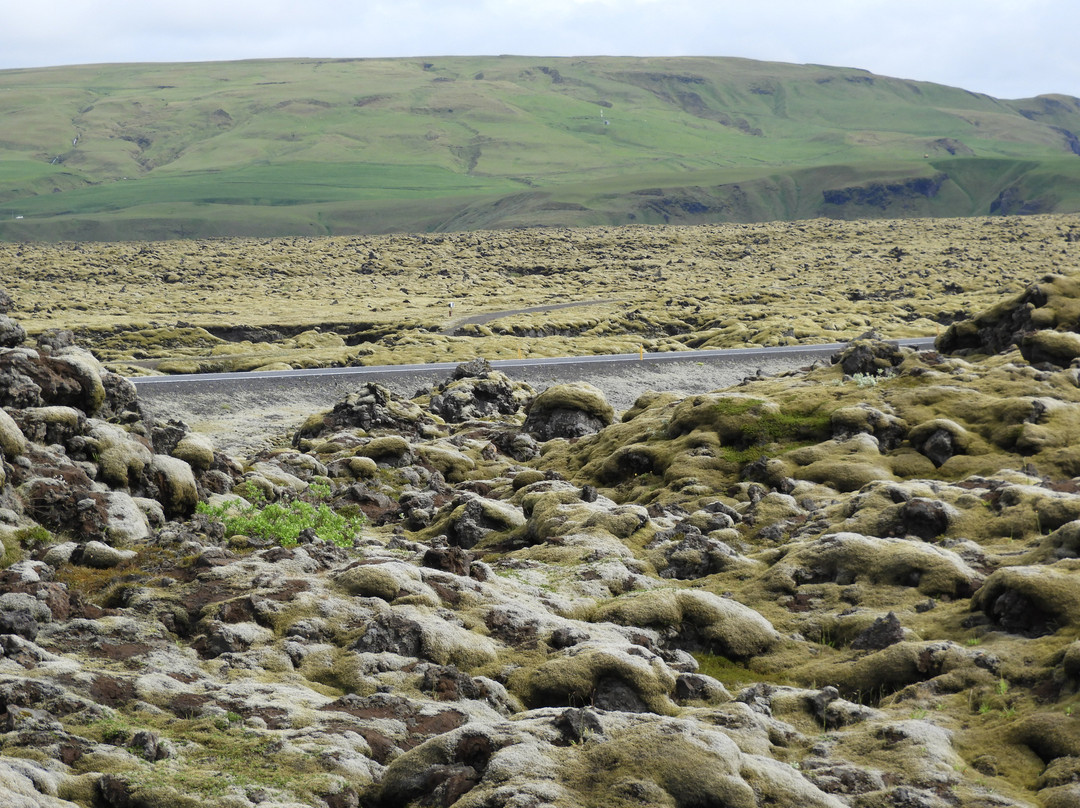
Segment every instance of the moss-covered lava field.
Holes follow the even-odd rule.
[[[13,313],[33,337],[49,329],[69,329],[109,367],[125,374],[241,370],[507,358],[758,346],[845,341],[872,329],[887,337],[934,336],[950,323],[983,308],[1040,275],[1080,263],[1080,218],[1069,215],[936,220],[812,221],[786,223],[492,231],[461,234],[132,243],[0,244],[0,268],[17,307]],[[493,318],[486,322],[467,322],[478,315]]]

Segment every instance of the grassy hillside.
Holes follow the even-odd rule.
[[[951,216],[1080,211],[1080,100],[1057,95],[1010,102],[939,85],[884,78],[861,70],[712,58],[625,58],[450,57],[444,58],[85,66],[0,72],[0,239],[17,240],[173,238],[186,236],[361,233],[452,230],[514,226],[751,221],[813,217]]]

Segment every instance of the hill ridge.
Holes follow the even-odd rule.
[[[374,59],[297,59],[83,66],[0,71],[7,115],[0,119],[0,239],[113,239],[371,233],[516,226],[753,221],[818,217],[951,216],[1080,211],[1080,99],[1053,94],[1009,101],[942,85],[880,76],[858,68],[787,64],[721,57],[537,57],[499,56]],[[937,189],[931,194],[908,192],[928,182]],[[849,188],[865,188],[836,205]],[[1020,174],[999,169],[1024,163]]]

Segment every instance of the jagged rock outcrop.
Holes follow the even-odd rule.
[[[296,433],[293,443],[350,428],[356,428],[369,432],[379,432],[407,436],[417,436],[436,422],[416,404],[400,398],[387,389],[373,382],[368,382],[358,392],[350,394],[342,401],[336,404],[330,412],[312,415]]]
[[[1080,329],[1080,313],[1076,308],[1076,301],[1080,295],[1080,278],[1074,272],[1046,276],[1017,295],[1006,299],[984,312],[952,324],[938,340],[937,346],[942,352],[994,354],[1007,350],[1011,346],[1018,346],[1025,359],[1033,363],[1046,363],[1066,367],[1080,355],[1078,336]]]
[[[460,423],[466,421],[516,413],[534,397],[535,393],[529,385],[512,381],[503,373],[493,370],[490,364],[482,358],[458,365],[448,381],[438,385],[432,392],[428,409],[449,423]]]

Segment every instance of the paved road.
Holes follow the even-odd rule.
[[[223,449],[241,453],[264,447],[276,436],[291,433],[310,414],[327,409],[366,381],[375,381],[407,398],[448,378],[458,362],[444,363],[280,371],[132,377],[145,408],[158,420],[178,419],[207,434]],[[689,394],[728,387],[759,371],[769,374],[803,366],[836,353],[844,343],[763,348],[615,355],[492,361],[493,367],[540,390],[558,382],[587,381],[602,389],[617,412],[629,408],[641,393],[651,390],[675,390]],[[933,339],[901,340],[904,345],[930,347]]]

